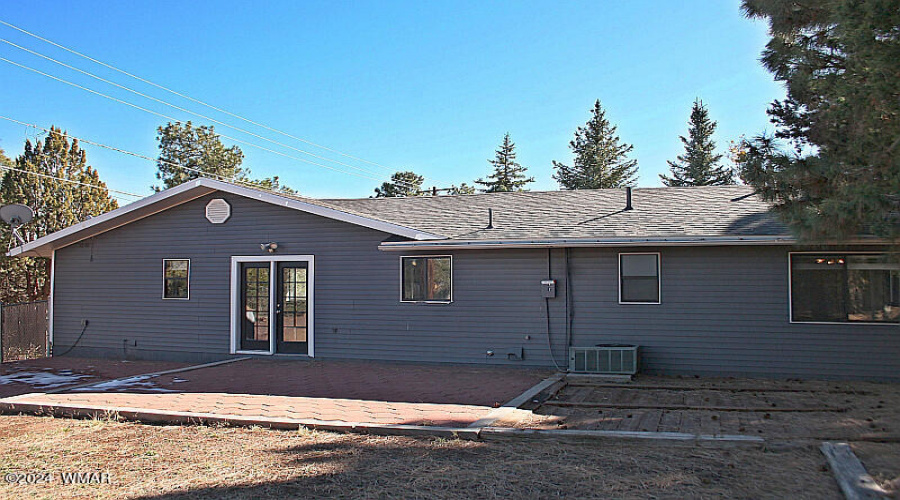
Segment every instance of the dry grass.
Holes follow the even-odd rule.
[[[95,471],[110,473],[111,485],[0,485],[0,494],[8,498],[118,498],[131,497],[203,498],[320,497],[363,498],[723,498],[841,498],[820,454],[813,446],[769,452],[754,449],[713,449],[628,442],[556,443],[546,441],[474,442],[439,439],[364,436],[307,431],[274,431],[265,429],[194,426],[150,426],[107,419],[73,420],[23,416],[0,416],[0,470],[22,472]]]

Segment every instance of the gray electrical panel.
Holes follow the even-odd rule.
[[[542,298],[556,298],[556,280],[541,280]]]

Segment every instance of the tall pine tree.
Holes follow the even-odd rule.
[[[495,192],[525,191],[524,187],[529,183],[534,182],[534,178],[525,175],[527,168],[516,162],[515,145],[510,138],[510,134],[506,133],[499,148],[495,153],[495,158],[488,161],[494,166],[494,172],[485,179],[477,179],[474,183],[484,186],[483,191],[488,193]]]
[[[194,126],[191,121],[168,123],[157,130],[160,153],[158,158],[156,178],[162,181],[162,186],[152,186],[155,191],[170,188],[200,177],[207,177],[226,180],[291,195],[296,194],[295,190],[281,183],[278,176],[253,180],[250,170],[242,166],[244,155],[241,149],[237,146],[226,147],[212,126]]]
[[[190,120],[183,124],[179,122],[169,123],[158,128],[158,138],[160,152],[156,177],[162,181],[162,186],[152,186],[157,191],[170,188],[200,177],[221,178],[238,181],[247,180],[247,173],[241,165],[245,155],[238,146],[226,147],[215,132],[212,126],[204,126],[194,127]]]
[[[80,147],[76,139],[71,142],[59,128],[51,127],[49,134],[43,141],[39,140],[32,144],[30,140],[26,140],[24,153],[16,159],[13,167],[23,172],[9,170],[4,174],[0,186],[0,205],[19,203],[31,207],[35,213],[35,219],[19,231],[28,242],[116,208],[118,203],[110,197],[106,185],[100,180],[98,172],[87,164],[86,154]],[[0,302],[20,302],[46,298],[49,293],[49,260],[41,258],[11,258],[0,256]],[[9,227],[4,224],[0,226],[0,238],[9,245],[14,241]],[[78,183],[67,182],[58,178],[70,180]]]
[[[777,81],[785,83],[786,99],[772,103],[768,112],[776,128],[776,137],[759,137],[743,145],[741,177],[771,202],[799,237],[811,241],[850,239],[869,232],[892,240],[900,236],[897,214],[900,210],[900,37],[900,11],[897,0],[792,2],[769,0],[743,0],[743,11],[749,17],[768,21],[770,39],[761,60]]]
[[[678,156],[676,162],[668,161],[671,173],[671,177],[659,174],[664,185],[677,187],[690,186],[725,185],[735,184],[734,173],[731,169],[719,164],[723,155],[715,153],[716,145],[712,138],[717,126],[716,122],[710,119],[708,110],[701,100],[697,99],[693,104],[689,122],[689,130],[688,137],[680,136],[686,152]]]
[[[616,188],[633,185],[637,172],[637,160],[628,160],[627,155],[632,151],[633,146],[621,142],[616,133],[617,127],[610,124],[606,117],[599,100],[597,100],[592,111],[592,117],[584,127],[577,127],[574,140],[570,141],[570,148],[575,155],[574,163],[571,167],[559,162],[553,161],[553,165],[556,172],[552,177],[565,189],[589,189]]]
[[[424,194],[421,187],[425,178],[411,171],[403,171],[392,174],[390,182],[385,182],[379,187],[375,189],[375,198],[419,196]]]

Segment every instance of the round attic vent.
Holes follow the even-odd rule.
[[[212,199],[206,206],[206,217],[212,224],[221,224],[227,221],[231,214],[230,205],[223,199]]]

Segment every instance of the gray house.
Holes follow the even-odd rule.
[[[8,255],[52,257],[51,334],[54,350],[69,349],[78,355],[201,361],[248,354],[282,356],[494,364],[567,368],[569,348],[611,344],[639,344],[644,371],[687,374],[897,379],[900,375],[900,269],[875,239],[828,247],[800,247],[759,197],[743,186],[535,192],[383,199],[317,200],[291,197],[201,178],[157,194],[11,250]]]

